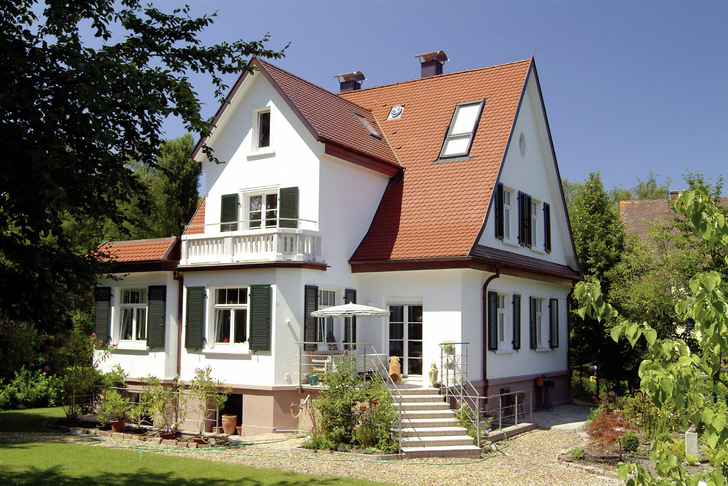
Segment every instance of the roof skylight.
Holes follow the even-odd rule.
[[[441,150],[440,157],[443,158],[461,156],[467,156],[470,149],[485,100],[477,100],[475,101],[460,103],[456,106],[450,126]]]
[[[383,138],[379,133],[364,116],[356,112],[352,112],[358,120],[364,127],[370,135],[380,140]]]

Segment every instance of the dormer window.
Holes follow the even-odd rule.
[[[468,156],[472,143],[482,111],[485,100],[477,100],[475,101],[460,103],[456,106],[455,111],[444,142],[441,149],[440,158]]]

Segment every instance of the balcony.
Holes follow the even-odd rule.
[[[287,262],[324,263],[321,254],[321,237],[318,231],[303,229],[281,228],[271,228],[212,234],[192,234],[182,235],[180,266],[212,265],[219,264],[252,263]]]

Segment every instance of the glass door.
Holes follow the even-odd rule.
[[[422,321],[422,305],[395,305],[389,307],[390,312],[389,325],[389,356],[399,356],[402,369],[402,376],[421,375],[423,371],[422,354],[422,340],[423,336]]]

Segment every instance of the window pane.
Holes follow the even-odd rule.
[[[261,194],[256,196],[251,196],[250,199],[249,206],[249,210],[252,212],[257,212],[261,210],[262,208],[262,198]]]
[[[227,289],[227,298],[226,303],[229,304],[237,304],[238,302],[238,289],[234,288],[230,289]]]
[[[466,154],[469,146],[470,140],[470,135],[462,137],[448,139],[445,143],[445,146],[443,150],[443,156],[446,156],[462,154]]]
[[[408,323],[408,339],[413,340],[422,340],[422,323]]]
[[[216,313],[216,332],[215,341],[219,343],[228,343],[230,340],[230,327],[231,311],[226,309],[219,309]]]
[[[277,194],[270,194],[266,195],[266,209],[270,210],[273,209],[273,210],[277,209],[277,206],[278,198]]]
[[[121,328],[120,339],[124,340],[128,340],[132,339],[132,328],[133,308],[123,308],[121,316]]]
[[[408,341],[408,356],[411,357],[422,357],[422,342],[420,341]]]
[[[408,375],[422,375],[422,359],[408,359]]]
[[[480,110],[480,103],[475,104],[459,106],[454,116],[453,127],[451,131],[452,134],[457,134],[472,133],[473,130],[477,121],[477,117]]]
[[[262,112],[258,114],[258,147],[268,147],[270,144],[270,112]]]
[[[225,303],[226,299],[227,289],[218,289],[217,292],[217,298],[216,302],[220,304]]]
[[[247,325],[247,310],[235,310],[235,324],[234,322],[235,328],[234,342],[239,343],[245,342],[247,339],[246,331]]]
[[[404,325],[401,323],[390,323],[390,339],[403,339],[403,333]]]
[[[146,340],[146,308],[136,308],[136,340]]]
[[[409,306],[408,311],[408,320],[410,323],[415,322],[422,322],[422,306]]]
[[[390,322],[403,322],[403,306],[390,306],[391,315],[390,318]]]
[[[404,351],[403,343],[402,341],[390,340],[389,345],[389,354],[390,356],[394,356],[403,357],[403,349]]]

